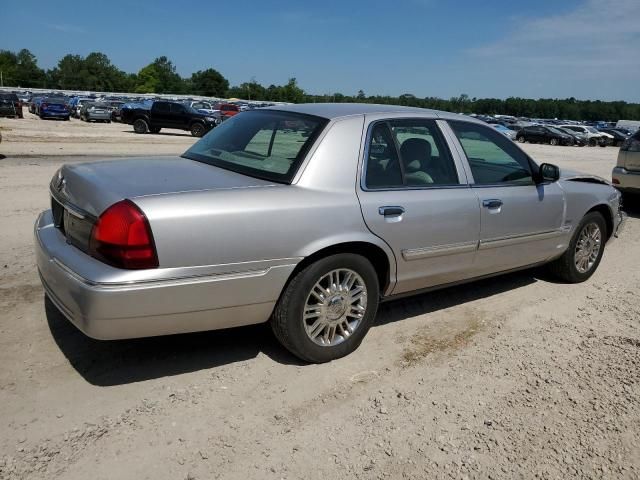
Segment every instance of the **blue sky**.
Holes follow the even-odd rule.
[[[2,0],[2,17],[18,19],[4,23],[0,33],[0,48],[14,50],[26,47],[37,56],[42,67],[52,67],[64,53],[88,54],[93,51],[103,51],[119,68],[132,73],[162,54],[170,57],[183,77],[206,67],[215,67],[235,85],[253,77],[262,84],[283,83],[293,75],[307,92],[321,94],[334,92],[399,95],[403,93],[447,98],[464,92],[472,97],[572,97],[590,99],[640,101],[640,0],[537,0],[526,2],[507,0],[330,0],[304,2],[291,0],[257,1],[246,0],[201,2],[98,0],[88,1]]]

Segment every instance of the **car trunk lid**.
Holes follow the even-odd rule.
[[[148,157],[105,161],[63,166],[53,178],[50,185],[54,223],[65,235],[70,243],[87,252],[92,228],[100,214],[113,204],[125,199],[134,200],[138,197],[195,191],[273,186],[271,182],[247,176],[181,157]]]

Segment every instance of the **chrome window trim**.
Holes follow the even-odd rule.
[[[390,117],[371,120],[367,126],[362,157],[362,165],[359,184],[361,191],[368,192],[408,191],[417,190],[432,190],[469,188],[469,184],[465,183],[466,173],[464,170],[460,170],[460,165],[449,144],[448,139],[442,130],[441,125],[442,120],[430,117]],[[366,182],[366,176],[370,143],[373,128],[376,124],[404,120],[433,122],[442,135],[443,145],[448,151],[454,166],[460,183],[456,184],[448,184],[428,186],[403,186],[393,187],[371,188],[367,187]]]

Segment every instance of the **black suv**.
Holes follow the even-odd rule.
[[[133,125],[134,131],[141,134],[150,132],[157,133],[163,128],[187,130],[195,137],[201,137],[220,122],[219,118],[199,112],[188,106],[178,102],[162,101],[155,101],[150,105],[123,106],[121,113],[122,122]]]
[[[574,145],[574,137],[553,127],[543,126],[527,126],[518,131],[516,135],[516,140],[521,143],[529,142],[532,143],[547,143],[553,145]]]
[[[22,104],[18,97],[15,93],[4,92],[0,92],[0,116],[5,116],[19,118],[23,118]]]

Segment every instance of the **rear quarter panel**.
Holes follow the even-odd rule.
[[[179,267],[233,264],[251,263],[281,259],[292,259],[296,262],[324,248],[346,242],[362,241],[377,245],[386,252],[392,266],[392,279],[395,271],[394,257],[388,246],[368,230],[364,222],[355,190],[364,117],[360,116],[330,123],[305,162],[291,185],[211,190],[139,197],[133,199],[147,215],[153,232],[161,267]]]

